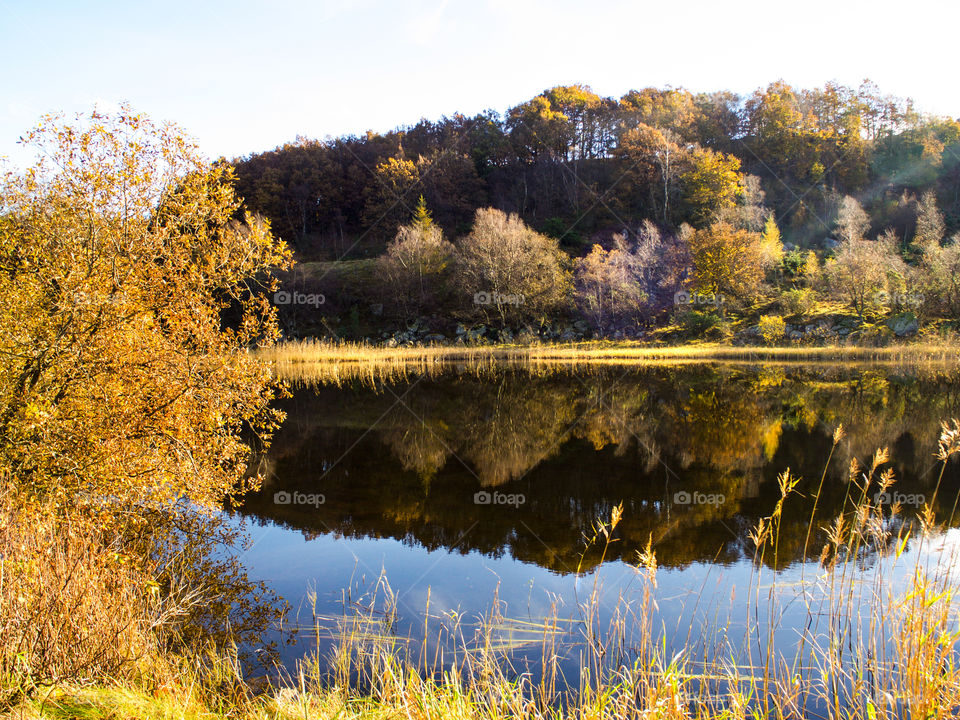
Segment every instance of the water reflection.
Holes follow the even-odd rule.
[[[816,492],[838,423],[847,431],[833,456],[816,510],[816,529],[825,526],[845,507],[851,459],[866,463],[878,447],[890,446],[900,499],[931,499],[937,478],[934,455],[941,420],[960,415],[957,371],[937,369],[690,365],[627,370],[615,366],[545,374],[517,368],[488,369],[479,374],[469,367],[384,383],[299,388],[284,404],[288,417],[263,465],[269,479],[262,491],[248,499],[242,512],[298,530],[308,537],[394,538],[410,546],[514,558],[564,575],[577,569],[591,524],[622,500],[626,510],[607,560],[632,560],[651,535],[661,566],[676,567],[698,562],[727,564],[754,554],[747,535],[758,518],[770,513],[778,496],[776,475],[788,467],[803,479],[783,518],[778,562],[783,566],[800,560]],[[957,495],[957,464],[953,464],[936,499],[938,516],[949,515]],[[809,545],[818,551],[824,538],[815,536]],[[591,568],[600,558],[588,555],[583,565]]]

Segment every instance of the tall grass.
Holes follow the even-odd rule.
[[[305,717],[335,695],[348,707],[354,697],[403,717],[482,718],[738,718],[828,717],[870,720],[877,718],[951,718],[960,713],[960,617],[957,612],[957,558],[928,506],[914,524],[901,519],[898,507],[884,509],[875,499],[895,484],[887,450],[878,450],[868,467],[849,466],[847,504],[828,529],[826,543],[813,554],[816,562],[797,587],[779,587],[778,560],[781,516],[799,482],[788,470],[779,476],[780,496],[770,515],[761,519],[750,535],[756,553],[745,615],[751,619],[742,638],[729,637],[730,626],[715,626],[690,634],[679,651],[672,647],[657,611],[657,565],[655,549],[649,544],[636,558],[635,572],[640,587],[629,596],[621,594],[607,620],[601,620],[602,589],[598,574],[578,605],[574,626],[580,634],[578,678],[562,677],[561,617],[545,617],[536,629],[541,654],[536,671],[515,663],[516,643],[501,640],[505,619],[496,598],[479,627],[469,628],[459,616],[447,622],[427,611],[423,635],[434,651],[397,634],[397,604],[383,577],[374,592],[383,600],[349,621],[328,664],[317,655],[302,663],[295,684]],[[605,556],[624,512],[621,505],[596,524],[587,541]],[[942,471],[960,450],[960,423],[943,426],[938,452]],[[801,624],[784,628],[783,605],[798,602],[804,609]],[[784,647],[774,637],[785,629],[794,631],[797,643]],[[734,647],[747,647],[747,661]],[[833,445],[844,436],[839,428]]]
[[[351,602],[358,610],[341,618],[333,655],[312,654],[303,660],[284,686],[260,695],[222,688],[241,687],[237,663],[216,661],[173,689],[136,698],[115,690],[62,689],[21,706],[27,714],[64,717],[59,711],[84,708],[85,716],[307,718],[553,719],[823,717],[869,720],[889,718],[952,718],[960,712],[960,621],[957,610],[957,550],[928,505],[913,523],[901,517],[898,507],[884,508],[875,499],[895,484],[887,450],[878,450],[867,467],[850,464],[847,502],[827,530],[825,545],[812,551],[798,585],[785,587],[776,571],[782,513],[797,492],[798,480],[787,470],[778,477],[780,495],[770,514],[759,521],[750,534],[754,554],[743,637],[734,637],[731,624],[699,628],[674,648],[658,610],[656,549],[651,543],[634,558],[636,590],[619,595],[611,613],[600,612],[605,590],[597,573],[579,597],[572,620],[561,618],[558,611],[536,623],[511,620],[496,596],[477,626],[455,613],[433,613],[428,599],[421,641],[399,634],[398,601],[382,576],[365,602]],[[607,555],[624,512],[618,505],[588,533],[586,548]],[[951,458],[960,453],[960,423],[944,424],[939,440],[940,486]],[[563,659],[572,649],[562,640],[577,633],[578,677],[563,676]],[[784,628],[784,606],[800,607],[802,622]],[[540,652],[535,669],[517,662],[520,648]],[[774,636],[791,629],[796,642],[785,647]],[[318,640],[322,632],[319,619],[314,627]],[[844,436],[838,428],[833,445]]]
[[[859,362],[879,364],[956,364],[960,359],[960,346],[952,344],[912,343],[878,347],[843,345],[816,347],[739,347],[717,344],[658,346],[600,341],[561,344],[507,345],[444,345],[394,347],[310,339],[283,343],[256,351],[259,357],[273,365],[279,378],[297,383],[338,383],[354,380],[397,380],[413,375],[439,374],[448,364],[466,364],[478,369],[514,363],[530,368],[552,369],[574,368],[581,364],[679,363],[712,361],[735,362]]]

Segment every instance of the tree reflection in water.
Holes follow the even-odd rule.
[[[787,565],[800,559],[815,494],[836,426],[842,422],[847,434],[833,457],[816,511],[815,528],[824,527],[843,510],[850,460],[866,461],[878,447],[890,447],[899,493],[932,496],[934,455],[941,420],[960,415],[956,370],[932,368],[686,365],[628,369],[613,367],[546,372],[520,367],[473,371],[466,367],[398,381],[300,387],[283,405],[289,416],[264,462],[270,476],[262,491],[248,498],[242,510],[309,533],[334,532],[353,537],[392,537],[430,549],[443,547],[512,557],[562,573],[573,572],[583,551],[583,537],[597,517],[606,517],[621,500],[626,509],[607,559],[632,559],[652,535],[661,566],[680,566],[697,561],[725,563],[753,555],[747,530],[770,512],[778,496],[776,475],[788,467],[802,478],[799,495],[784,511],[778,564]],[[315,508],[273,503],[274,492],[322,493],[326,502]],[[938,514],[950,512],[958,487],[955,463],[936,499]],[[473,496],[482,489],[525,498],[518,507],[476,504]],[[823,538],[814,537],[809,547],[821,548]]]

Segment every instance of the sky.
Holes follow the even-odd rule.
[[[886,1],[812,0],[805,2],[672,0],[657,2],[537,0],[408,0],[404,3],[367,0],[331,0],[315,2],[232,0],[171,0],[165,3],[0,0],[0,154],[21,165],[26,157],[16,140],[45,113],[109,109],[124,101],[157,120],[174,120],[194,136],[208,157],[236,157],[273,148],[301,135],[312,138],[386,130],[458,112],[502,111],[554,85],[584,83],[601,95],[618,97],[631,88],[673,86],[695,91],[730,90],[745,94],[780,78],[798,87],[815,87],[831,80],[854,86],[869,77],[886,93],[913,98],[921,110],[960,118],[960,85],[956,77],[955,35],[960,5],[939,0]]]

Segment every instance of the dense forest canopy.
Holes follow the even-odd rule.
[[[459,113],[387,132],[320,140],[305,139],[235,161],[238,190],[249,210],[268,216],[275,231],[296,249],[301,259],[328,259],[377,255],[410,217],[420,194],[448,238],[468,233],[477,208],[491,207],[517,215],[532,228],[557,239],[572,255],[585,254],[596,240],[607,241],[615,232],[634,231],[647,219],[663,228],[704,227],[726,206],[760,204],[772,211],[787,245],[819,248],[834,231],[845,195],[858,199],[869,216],[868,238],[887,228],[905,242],[915,234],[917,206],[924,193],[932,192],[943,214],[948,234],[960,228],[960,121],[923,114],[908,100],[885,95],[869,80],[856,89],[829,83],[822,88],[800,89],[778,81],[745,97],[727,91],[696,93],[676,88],[631,90],[618,99],[599,96],[584,84],[551,88],[501,114],[490,110],[470,118]]]

